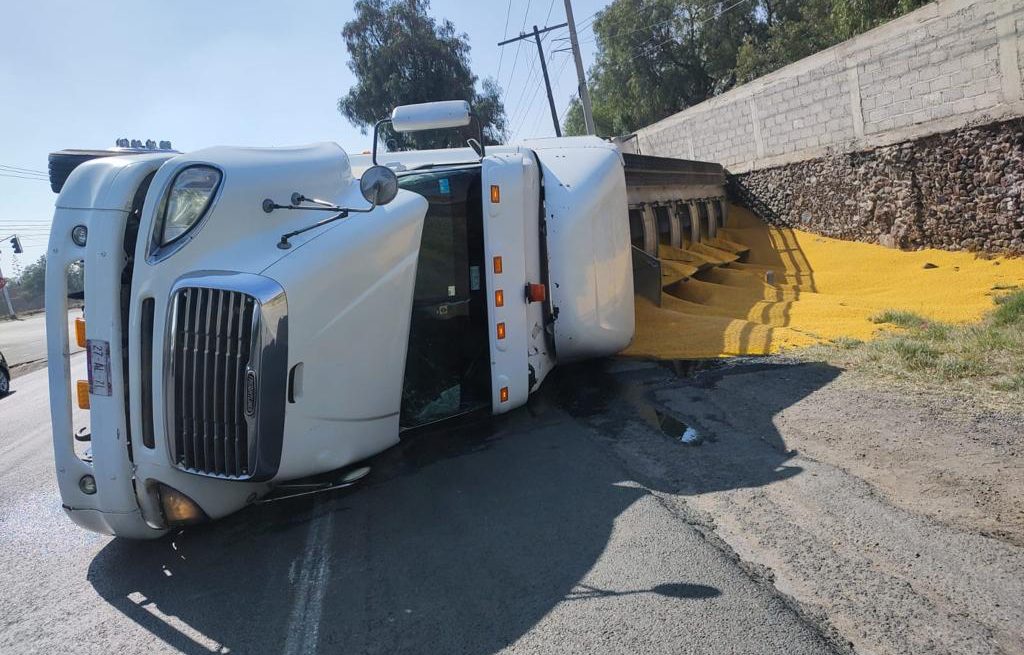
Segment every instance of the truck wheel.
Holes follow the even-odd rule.
[[[0,370],[0,397],[4,396],[8,394],[10,390],[10,380],[8,372],[4,370]]]

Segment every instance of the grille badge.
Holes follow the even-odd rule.
[[[247,368],[245,380],[245,395],[246,399],[245,414],[250,417],[254,417],[256,412],[257,380],[257,376],[254,370]]]

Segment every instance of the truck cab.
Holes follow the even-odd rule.
[[[74,521],[91,530],[135,538],[157,538],[172,526],[226,516],[291,481],[347,467],[395,444],[404,431],[476,411],[504,413],[524,404],[556,363],[612,354],[627,346],[633,334],[633,287],[623,158],[613,146],[591,137],[535,140],[506,146],[378,153],[350,158],[333,143],[281,149],[213,148],[192,153],[112,156],[86,162],[72,172],[59,194],[49,249],[47,291],[51,399],[58,480],[64,507]],[[88,380],[71,382],[63,268],[84,260]],[[396,131],[465,126],[472,117],[467,103],[449,102],[397,108],[390,119]],[[71,402],[90,407],[92,458],[86,461],[74,449]],[[388,203],[370,202],[363,183],[383,176],[394,176],[398,191]],[[310,217],[317,208],[328,212],[329,221]]]

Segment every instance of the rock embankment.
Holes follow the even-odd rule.
[[[1024,255],[1024,120],[1016,119],[979,127],[964,128],[868,151],[839,154],[735,176],[733,181],[753,196],[759,213],[769,222],[843,239],[864,241],[906,249],[934,248]]]

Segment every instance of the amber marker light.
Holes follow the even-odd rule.
[[[502,268],[502,256],[495,256],[493,259],[493,269],[495,274],[501,274],[503,269]]]
[[[74,323],[76,342],[79,347],[84,348],[86,347],[86,327],[85,320],[80,317],[76,318]]]
[[[159,493],[160,503],[167,523],[171,526],[176,526],[192,524],[208,520],[206,513],[193,499],[173,488],[159,483],[157,487]]]
[[[77,404],[80,409],[86,410],[90,409],[89,382],[85,380],[79,380],[76,384],[76,388]]]
[[[500,187],[497,185],[490,185],[490,197],[491,203],[495,204],[500,203]]]
[[[500,402],[507,402],[509,398],[509,390],[507,386],[500,389]]]
[[[504,301],[503,290],[499,289],[495,291],[495,307],[503,307]]]
[[[504,322],[499,322],[496,329],[498,339],[504,339],[506,335],[506,330]]]

